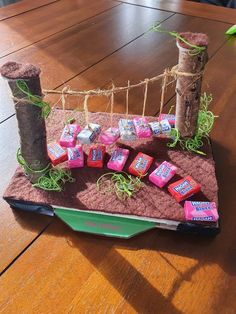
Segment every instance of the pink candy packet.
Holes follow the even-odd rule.
[[[151,137],[152,133],[147,120],[145,117],[137,117],[133,119],[133,122],[135,127],[136,133],[139,138],[147,138]]]
[[[84,154],[81,145],[76,145],[75,147],[67,149],[68,153],[68,167],[71,168],[79,168],[84,167]]]
[[[110,128],[109,128],[105,131],[100,134],[99,139],[100,142],[106,145],[110,145],[116,142],[116,141],[119,137],[120,133],[119,134],[119,129],[117,128],[112,128],[114,127]]]
[[[116,148],[112,153],[110,159],[107,164],[107,168],[113,170],[118,171],[122,171],[124,167],[129,155],[129,151],[128,149]]]
[[[165,161],[159,165],[149,176],[149,180],[157,186],[161,188],[175,175],[177,168],[173,165],[166,161]]]
[[[185,201],[184,208],[185,213],[185,217],[187,221],[201,221],[216,222],[219,218],[219,217],[215,202],[210,202],[190,201]]]
[[[59,142],[62,147],[74,147],[76,144],[77,135],[80,131],[81,129],[79,125],[75,124],[69,124],[64,127],[60,140],[59,141]]]

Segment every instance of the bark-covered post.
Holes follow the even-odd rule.
[[[195,134],[199,109],[201,92],[202,74],[205,65],[208,59],[207,51],[208,39],[207,34],[185,32],[187,33],[180,33],[179,36],[190,44],[184,43],[181,39],[177,39],[177,46],[179,50],[178,72],[183,72],[184,75],[178,74],[176,86],[176,127],[179,131],[182,137],[191,137]],[[201,47],[199,49],[193,48],[195,46]],[[188,75],[188,73],[193,75]]]
[[[42,93],[39,76],[40,74],[40,69],[32,64],[22,64],[14,62],[8,62],[0,68],[1,75],[7,80],[12,92],[18,124],[20,139],[20,145],[21,153],[26,165],[25,169],[28,177],[32,183],[36,183],[39,177],[45,174],[47,167],[47,172],[50,166],[51,167],[47,152],[46,132],[45,121],[42,115],[42,108],[30,103],[27,97],[27,95],[18,88],[17,83],[19,80],[23,81],[27,84],[30,94],[42,97]],[[45,172],[40,170],[45,169]]]

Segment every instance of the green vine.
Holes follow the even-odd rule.
[[[42,100],[42,97],[38,96],[32,94],[29,89],[28,86],[25,81],[21,80],[17,80],[16,83],[17,88],[26,96],[26,100],[33,105],[34,105],[42,109],[42,116],[43,118],[47,118],[49,115],[51,111],[51,109],[50,105],[46,102]]]
[[[188,51],[189,55],[194,56],[199,54],[205,50],[207,48],[199,46],[192,44],[186,40],[186,39],[181,36],[180,35],[178,32],[161,29],[161,25],[159,22],[158,24],[154,24],[148,31],[154,31],[164,33],[166,33],[176,38],[184,43],[192,49]]]
[[[142,184],[140,177],[134,177],[122,171],[123,172],[110,172],[103,175],[97,180],[97,186],[98,190],[109,193],[115,193],[118,198],[122,200],[124,200],[128,198],[130,198],[141,188]],[[107,177],[110,177],[108,182]]]
[[[168,147],[173,148],[179,143],[182,148],[190,152],[194,152],[198,154],[207,155],[199,149],[204,145],[203,140],[205,137],[209,142],[209,135],[213,127],[216,116],[212,112],[208,110],[209,104],[213,101],[212,95],[208,95],[205,93],[201,96],[200,103],[200,108],[198,116],[197,126],[196,133],[193,138],[182,138],[178,129],[174,128],[171,131],[170,136],[173,140],[173,142],[167,144]]]
[[[61,192],[62,190],[62,186],[67,182],[74,182],[74,178],[72,177],[70,172],[68,170],[66,171],[58,167],[50,168],[51,166],[50,162],[44,169],[38,170],[34,170],[27,164],[22,155],[20,150],[19,148],[16,155],[18,163],[23,167],[26,174],[26,175],[30,173],[42,173],[42,176],[39,177],[38,182],[35,183],[31,186],[35,187],[48,191],[52,191]]]

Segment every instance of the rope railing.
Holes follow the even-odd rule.
[[[139,87],[144,86],[145,86],[149,83],[157,81],[164,78],[173,77],[176,79],[179,76],[193,77],[198,79],[202,76],[203,72],[194,73],[182,72],[178,70],[178,66],[176,65],[169,69],[167,67],[163,73],[158,75],[151,78],[147,78],[140,82],[135,84],[129,84],[128,86],[116,87],[112,86],[112,88],[110,89],[102,89],[80,90],[71,90],[70,88],[59,90],[53,90],[43,89],[43,92],[45,95],[50,94],[61,94],[73,96],[80,96],[78,95],[85,96],[87,95],[92,96],[103,96],[101,95],[107,96]]]

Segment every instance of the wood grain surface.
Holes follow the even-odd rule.
[[[0,21],[6,19],[10,18],[29,11],[36,9],[40,7],[45,6],[54,2],[58,1],[60,0],[41,0],[33,1],[29,0],[25,0],[12,4],[11,4],[1,8],[0,13]]]
[[[235,24],[236,18],[236,13],[234,9],[232,9],[215,5],[211,5],[209,4],[183,0],[164,0],[166,1],[158,0],[119,0],[119,1],[130,4],[137,5],[144,7],[148,7],[177,13],[209,19],[223,22],[231,24]]]
[[[234,191],[236,170],[235,117],[234,105],[236,100],[235,88],[236,84],[235,37],[228,40],[224,35],[227,24],[205,19],[163,12],[157,10],[122,4],[92,18],[95,27],[86,22],[79,23],[74,32],[60,31],[61,36],[55,35],[9,56],[18,59],[29,57],[32,62],[39,60],[43,65],[43,84],[55,88],[63,83],[63,70],[70,86],[74,88],[87,88],[109,86],[111,79],[122,85],[127,79],[138,81],[148,76],[157,74],[166,67],[176,63],[177,52],[172,39],[162,34],[150,33],[143,35],[147,27],[157,18],[167,19],[164,26],[170,29],[181,30],[185,27],[194,31],[207,31],[211,40],[209,50],[211,58],[206,68],[203,87],[207,92],[211,92],[214,98],[211,108],[219,117],[212,135],[213,147],[216,163],[216,171],[220,189],[219,194],[222,233],[214,239],[209,239],[177,234],[169,231],[154,230],[127,241],[92,236],[73,232],[58,220],[42,216],[11,211],[6,202],[0,201],[1,222],[0,227],[0,313],[164,313],[236,313],[236,268],[235,263],[236,253],[235,244],[236,234],[233,222],[236,217],[234,207],[236,200]],[[0,164],[1,175],[0,191],[1,195],[16,166],[15,152],[19,144],[17,134],[16,120],[11,110],[2,116],[0,127],[0,143],[1,147]],[[148,113],[155,114],[158,110],[159,91],[157,86],[150,90]],[[142,104],[142,92],[131,96],[131,110],[136,113]],[[0,110],[11,101],[3,83],[0,81],[1,104]],[[107,100],[100,100],[97,104],[91,100],[91,110],[106,110]],[[169,89],[165,111],[174,103],[173,88]],[[116,110],[123,110],[123,97],[116,99]],[[61,65],[62,59],[66,59],[66,66]],[[68,106],[76,106],[72,101]],[[69,50],[63,49],[63,43]]]
[[[157,20],[164,20],[173,15],[165,12],[122,4],[113,8],[90,19],[39,42],[34,44],[29,47],[13,53],[6,57],[0,59],[0,66],[8,61],[28,62],[39,65],[42,70],[41,81],[43,86],[54,89],[91,67],[142,35]],[[13,110],[9,112],[5,105],[0,108],[0,115],[1,119],[5,119],[9,115],[14,114]],[[133,24],[139,19],[138,25]]]
[[[8,55],[25,47],[36,43],[45,38],[49,38],[50,36],[80,23],[96,15],[113,7],[121,5],[118,3],[105,0],[96,1],[89,2],[85,0],[76,1],[72,0],[61,0],[55,2],[50,5],[51,10],[48,10],[48,6],[43,6],[36,9],[14,17],[5,21],[0,22],[1,35],[0,56],[1,57]]]
[[[177,14],[173,16],[154,10],[126,5],[122,5],[91,19],[78,25],[29,47],[1,59],[0,64],[10,60],[22,62],[22,60],[39,65],[42,70],[41,80],[43,88],[53,89],[63,84],[68,85],[72,88],[94,88],[106,86],[112,81],[116,84],[127,84],[128,79],[135,82],[161,73],[166,67],[170,67],[177,63],[177,50],[174,39],[167,35],[154,32],[144,33],[154,21],[169,18],[162,24],[167,30],[175,27],[178,32],[186,29],[194,31],[204,31],[207,25],[207,32],[211,40],[209,47],[209,56],[213,55],[223,44],[227,39],[224,34],[228,24],[207,20],[204,26],[202,19]],[[160,84],[154,84],[150,88],[147,109],[147,114],[156,114],[158,105],[154,106],[155,99],[159,98]],[[139,113],[142,105],[143,91],[138,89],[137,94],[130,93],[130,109],[132,113]],[[102,97],[100,100],[90,101],[90,110],[94,111],[96,106],[100,106],[101,110],[106,110],[108,100]],[[15,112],[11,106],[0,107],[0,118],[5,118]],[[115,110],[120,113],[124,108],[124,94],[116,98]],[[70,107],[81,106],[81,99],[71,99]],[[135,20],[141,18],[139,26],[131,27],[128,34],[124,31],[133,24]],[[125,19],[126,23],[120,25],[119,19],[126,14],[134,18]],[[59,97],[50,97],[49,100],[54,104]],[[70,48],[69,52],[63,45],[64,40]],[[112,27],[116,28],[116,33],[112,33],[108,30]],[[112,43],[107,46],[107,39]],[[91,36],[94,40],[91,46]],[[168,100],[170,95],[166,95]],[[80,42],[84,43],[78,46]]]

